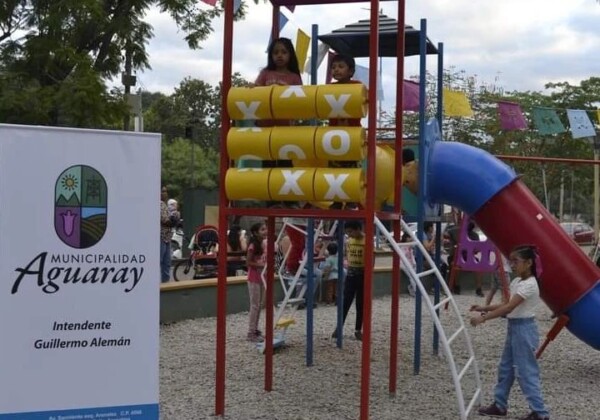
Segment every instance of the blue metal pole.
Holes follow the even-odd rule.
[[[437,99],[438,97],[436,114],[441,134],[442,131],[443,105],[443,76],[444,70],[443,65],[443,43],[438,43],[438,69],[437,92]],[[436,223],[436,237],[435,235],[436,245],[435,254],[436,258],[435,262],[438,267],[440,267],[441,259],[440,260],[441,252],[441,231],[440,233],[441,223]],[[433,328],[433,354],[437,355],[439,352],[439,334],[436,328]],[[436,281],[435,294],[435,303],[437,304],[440,299],[440,288],[438,283]],[[443,214],[443,203],[440,208],[440,213]],[[440,311],[439,309],[435,311],[439,317]]]
[[[311,27],[311,32],[312,36],[311,41],[311,56],[310,77],[310,85],[317,85],[317,70],[318,48],[318,25],[314,24]]]
[[[419,160],[422,160],[424,155],[424,138],[426,117],[425,113],[426,95],[426,49],[427,43],[426,26],[426,19],[421,19],[420,24],[420,69],[419,74],[420,82],[419,87],[420,93],[419,116]],[[417,290],[415,301],[415,318],[414,341],[414,350],[413,371],[415,375],[419,373],[420,369],[421,354],[422,312],[422,297],[420,291]],[[419,240],[424,241],[424,182],[419,182],[417,214],[417,219]],[[423,255],[417,252],[417,271],[423,271]],[[425,170],[424,165],[419,165],[419,180],[425,180]]]

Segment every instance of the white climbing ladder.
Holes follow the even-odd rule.
[[[481,382],[478,365],[474,353],[470,336],[466,327],[461,313],[450,291],[433,260],[420,241],[405,222],[401,220],[402,231],[410,235],[410,241],[397,243],[381,221],[376,217],[374,221],[377,228],[383,235],[391,247],[400,257],[403,271],[407,274],[412,285],[419,289],[433,320],[434,326],[439,334],[443,354],[448,362],[456,393],[459,411],[461,419],[466,420],[473,408],[481,404]],[[413,268],[402,251],[406,247],[416,247],[431,268],[424,271],[417,273]],[[422,282],[423,277],[434,275],[443,292],[441,301],[437,303],[433,302]],[[451,307],[451,311],[443,311],[449,316],[454,316],[459,326],[456,330],[447,333],[444,329],[440,316],[440,309],[447,305]],[[459,350],[467,350],[468,358],[462,367],[458,367],[452,350],[453,346],[458,346],[458,340],[462,340],[463,347]],[[465,395],[464,384],[468,377],[474,382],[468,389],[474,393],[467,402]]]
[[[274,335],[273,344],[274,348],[284,345],[287,331],[289,327],[295,323],[295,316],[299,305],[305,303],[305,296],[307,289],[307,282],[303,272],[310,258],[305,251],[295,274],[286,272],[286,262],[294,245],[290,243],[286,253],[276,258],[275,269],[275,275],[279,278],[282,290],[284,292],[283,299],[276,304],[274,319]],[[334,221],[328,228],[324,221],[320,221],[314,229],[313,246],[321,239],[326,238],[332,238],[336,231],[338,221]],[[276,254],[280,254],[280,243],[282,239],[286,234],[286,226],[298,231],[307,237],[308,233],[306,230],[291,222],[286,218],[275,242]],[[263,284],[266,286],[266,266],[262,273]],[[257,347],[261,352],[264,351],[264,343],[258,343]],[[292,297],[299,284],[303,285],[297,292],[295,297]]]

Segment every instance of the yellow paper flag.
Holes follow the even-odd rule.
[[[468,100],[464,92],[460,91],[454,91],[444,88],[443,91],[444,100],[443,101],[444,110],[444,114],[449,117],[463,117],[472,116],[473,112],[471,108]]]
[[[311,38],[301,30],[299,28],[297,32],[296,45],[296,54],[298,61],[300,72],[304,69],[310,43]]]

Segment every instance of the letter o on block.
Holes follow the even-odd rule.
[[[227,151],[230,158],[234,160],[243,159],[247,159],[251,155],[254,159],[269,160],[273,159],[270,152],[270,144],[271,128],[243,128],[235,127],[230,129],[227,135]]]
[[[365,189],[364,188],[364,177],[362,169],[344,168],[320,168],[315,171],[314,185],[315,201],[355,202],[364,202]]]
[[[226,195],[229,200],[246,200],[250,199],[257,200],[270,200],[269,190],[268,186],[271,169],[251,168],[246,168],[242,169],[228,169],[226,173],[225,180]]]
[[[234,120],[247,120],[268,119],[272,119],[271,106],[271,94],[274,86],[264,86],[266,87],[243,88],[230,88],[227,99],[227,108],[230,118]]]
[[[315,136],[315,144],[316,158],[321,159],[347,161],[361,161],[366,155],[366,137],[365,130],[361,127],[339,127],[318,127]]]
[[[278,126],[272,128],[270,146],[270,152],[274,159],[298,159],[302,160],[311,159],[315,157],[314,144],[315,127],[298,127]]]
[[[272,168],[269,180],[269,190],[272,200],[293,201],[314,201],[313,183],[315,168]]]
[[[308,86],[292,85],[290,86],[273,86],[273,90],[271,100],[272,113],[274,119],[310,119],[316,117],[316,106],[315,106],[317,90],[317,86]]]
[[[367,110],[367,90],[363,84],[360,83],[356,84],[339,84],[319,85],[317,91],[317,98],[316,105],[318,118],[326,119],[335,118],[362,118],[366,116]]]

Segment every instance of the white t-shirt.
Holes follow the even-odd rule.
[[[540,302],[541,302],[538,284],[535,278],[532,276],[524,280],[519,277],[514,278],[510,285],[510,290],[511,296],[517,294],[525,300],[515,308],[506,317],[512,319],[517,318],[530,318],[535,316],[535,311]]]

